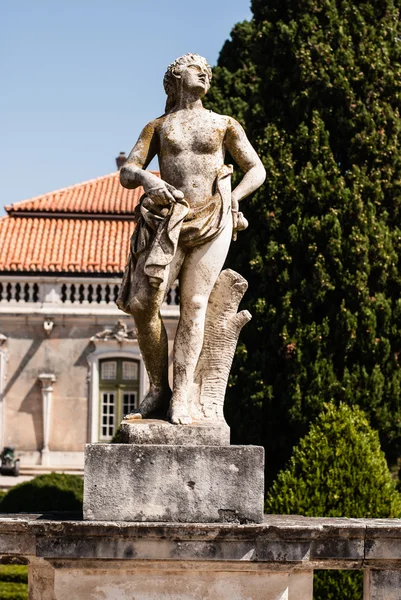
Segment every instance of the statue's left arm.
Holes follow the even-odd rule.
[[[244,171],[244,176],[238,185],[232,192],[232,201],[235,205],[241,200],[249,195],[261,186],[265,180],[266,176],[266,171],[260,159],[248,139],[243,128],[236,120],[231,117],[227,117],[228,123],[225,138],[225,144],[226,148],[240,168]]]

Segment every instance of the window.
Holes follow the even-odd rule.
[[[139,370],[138,366],[138,362],[128,361],[124,360],[122,364],[122,376],[123,380],[138,380],[138,374]]]
[[[138,408],[139,402],[140,376],[139,378],[139,361],[125,358],[121,359],[106,359],[100,361],[100,380],[99,384],[100,410],[100,427],[99,438],[102,442],[111,440],[123,417],[127,414]]]
[[[115,361],[103,361],[101,367],[101,378],[105,380],[115,380],[117,376],[117,362]]]
[[[135,392],[123,392],[123,416],[127,415],[135,409],[137,405],[137,393]]]
[[[108,439],[112,437],[114,433],[115,428],[116,406],[116,402],[117,390],[112,392],[102,392],[101,421],[101,437],[104,439]]]

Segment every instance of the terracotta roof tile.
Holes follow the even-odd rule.
[[[31,199],[15,203],[6,207],[7,212],[11,215],[26,213],[59,213],[131,215],[143,192],[142,187],[131,190],[122,187],[119,181],[119,171],[111,174],[35,197]]]
[[[125,267],[129,245],[129,240],[135,226],[132,220],[134,209],[143,193],[143,189],[129,190],[122,187],[119,182],[119,171],[108,175],[11,205],[7,207],[8,216],[0,218],[0,271],[42,273],[121,274]]]
[[[133,220],[92,219],[37,217],[33,218],[7,217],[0,218],[0,271],[48,272],[95,273],[108,273],[121,274],[125,267],[129,244],[129,240],[134,228]]]

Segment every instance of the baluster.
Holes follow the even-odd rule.
[[[99,284],[97,287],[97,291],[98,303],[101,304],[106,304],[106,286],[103,284]]]
[[[7,298],[8,302],[12,303],[16,301],[16,284],[13,282],[9,282],[7,286]]]
[[[105,300],[108,305],[110,302],[110,292],[111,294],[110,285],[108,284],[106,284],[104,288],[105,292]]]
[[[66,283],[65,286],[65,304],[71,304],[73,301],[73,284],[71,283]]]
[[[89,284],[88,283],[84,283],[83,286],[83,298],[82,303],[85,304],[89,304],[90,294]]]
[[[36,303],[37,302],[39,301],[39,286],[36,282],[32,287],[33,292],[32,293],[32,301]]]
[[[79,303],[82,304],[88,304],[88,284],[84,283],[79,285]]]

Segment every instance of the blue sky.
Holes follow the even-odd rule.
[[[216,63],[220,49],[236,22],[251,18],[250,0],[121,0],[114,2],[107,0],[2,0],[0,10],[0,71],[2,86],[0,97],[0,215],[4,205],[112,172],[115,168],[115,158],[121,150],[129,152],[144,124],[163,112],[165,97],[162,80],[166,66],[178,56],[188,52],[196,52],[205,56],[212,66]]]

